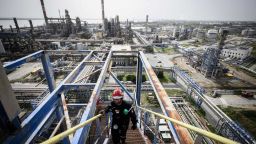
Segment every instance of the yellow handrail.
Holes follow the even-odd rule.
[[[143,110],[151,113],[155,115],[170,121],[181,126],[191,130],[200,134],[208,137],[222,143],[229,144],[238,144],[238,142],[234,141],[224,137],[218,135],[207,131],[196,127],[171,118],[161,114],[155,112],[138,106],[137,107]],[[88,124],[100,117],[103,115],[101,114],[99,114],[95,116],[82,123],[75,126],[53,137],[43,142],[42,144],[50,144],[59,142],[61,140],[69,135],[73,133],[78,129],[83,127]]]
[[[224,137],[218,135],[207,131],[196,127],[182,122],[171,118],[161,114],[155,112],[138,106],[136,106],[143,110],[151,113],[165,119],[170,121],[181,126],[191,130],[200,134],[208,137],[222,143],[229,144],[238,144],[238,142],[234,141]]]
[[[42,144],[49,144],[56,143],[69,135],[73,133],[78,129],[83,127],[88,124],[100,117],[103,115],[101,114],[99,114],[95,116],[82,123],[75,126],[55,136],[43,142]]]

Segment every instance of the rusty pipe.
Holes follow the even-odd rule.
[[[147,74],[149,78],[155,93],[159,102],[161,106],[162,111],[167,113],[169,117],[177,120],[181,121],[181,118],[168,96],[168,95],[163,87],[153,69],[142,51],[141,53],[140,51],[139,56],[140,56],[144,67]],[[187,129],[176,124],[173,124],[174,127],[179,137],[179,140],[181,144],[190,144],[194,143],[192,138],[191,137],[191,136]]]

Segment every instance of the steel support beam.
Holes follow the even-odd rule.
[[[71,103],[67,104],[67,106],[74,107],[80,107],[87,106],[87,104],[81,103],[83,104],[79,103]]]
[[[45,52],[51,56],[52,55],[74,55],[72,54],[76,55],[76,54],[78,55],[82,55],[87,54],[87,55],[92,51],[90,50],[77,50],[79,51],[75,50],[60,50],[62,51],[54,50],[46,50]]]
[[[77,83],[81,81],[82,80],[83,80],[88,77],[92,75],[93,74],[94,74],[99,71],[102,70],[100,69],[102,68],[98,69],[86,75],[82,78],[78,80],[77,80],[73,83]]]
[[[138,55],[137,64],[137,72],[136,76],[137,74],[136,79],[136,96],[135,94],[136,98],[136,102],[139,107],[140,105],[141,91],[142,76],[142,64],[141,59]]]
[[[136,79],[136,85],[135,96],[136,100],[135,101],[137,106],[140,106],[141,92],[142,75],[142,64],[141,60],[139,56],[141,54],[138,54],[137,63]],[[141,119],[141,111],[140,109],[136,109],[136,112],[139,120]],[[141,121],[139,121],[139,126],[140,128],[141,126]]]
[[[37,126],[33,132],[31,132],[31,134],[28,139],[27,139],[25,143],[28,144],[29,144],[40,130],[46,122],[52,115],[56,109],[57,107],[58,106],[54,105],[49,112],[45,115],[41,121],[40,120]]]
[[[8,63],[4,65],[4,68],[7,69],[12,69],[17,67],[23,64],[39,58],[41,57],[43,50],[39,50],[41,51],[38,51],[27,56],[23,57],[19,59]]]
[[[60,51],[56,50],[45,50],[45,52],[49,54],[51,57],[51,55],[60,54],[71,54],[69,55],[76,54],[82,54],[80,55],[84,54],[89,53],[92,51],[90,50],[64,50]],[[130,55],[134,56],[136,55],[137,57],[138,51],[130,51],[128,52],[123,50],[121,51],[112,51],[113,55],[118,54],[126,54],[123,56],[127,56],[127,53],[129,53],[128,57]],[[105,51],[95,50],[92,52],[97,53],[107,53],[110,51]]]
[[[98,61],[102,61],[101,60],[99,57],[94,54],[93,55]]]
[[[103,61],[86,61],[84,63],[87,65],[102,66],[105,62]]]
[[[164,114],[169,117],[173,118],[177,120],[181,120],[180,116],[179,115],[168,96],[168,95],[160,82],[157,77],[146,57],[143,52],[140,52],[140,57],[146,72],[153,88],[159,103]],[[168,122],[169,127],[171,131],[175,141],[175,143],[189,144],[193,143],[193,141],[187,129],[184,128],[175,124],[173,125],[172,123]]]
[[[76,68],[73,72],[75,72],[71,75],[73,76],[71,76],[67,79],[65,83],[70,83],[74,81],[75,79],[83,69],[84,69],[85,65],[84,61],[87,61],[90,57],[91,59],[91,57],[93,53],[93,51],[91,51],[83,60]]]
[[[65,78],[45,100],[30,114],[21,124],[22,129],[15,135],[11,137],[7,138],[6,143],[24,143],[34,138],[35,135],[42,127],[45,124],[47,117],[53,113],[53,108],[55,109],[58,104],[59,104],[60,100],[60,94],[63,90],[64,86],[62,86],[66,83],[70,82],[77,76],[79,72],[83,69],[84,65],[83,61],[85,61],[90,57],[93,52],[91,51],[89,55],[86,57],[84,59],[69,75]],[[41,56],[42,51],[40,51],[20,59],[6,66],[6,67],[10,68],[14,68],[14,67],[22,64],[34,58],[37,58]]]
[[[66,102],[64,93],[62,91],[61,97],[62,105],[64,112],[65,121],[67,129],[70,129],[71,127],[71,122],[68,112],[67,103]],[[73,134],[72,134],[68,136],[70,142],[71,140],[72,142],[73,136]]]
[[[64,88],[66,91],[70,89],[78,89],[76,90],[82,89],[80,90],[84,89],[87,89],[92,87],[93,89],[95,87],[96,83],[87,83],[83,84],[75,83],[66,83],[62,86],[64,86]]]
[[[61,85],[60,85],[33,111],[21,124],[22,128],[14,137],[10,137],[4,142],[9,143],[22,143],[29,142],[35,135],[40,129],[46,121],[47,118],[48,120],[48,116],[52,114],[53,110],[52,111],[53,107],[55,109],[59,99],[58,94],[58,93],[62,91],[62,89]]]
[[[51,134],[49,138],[54,137],[52,136],[56,136],[55,135],[59,129],[65,117],[63,116],[59,122],[58,123],[54,130]]]
[[[111,50],[108,54],[107,58],[103,67],[93,91],[86,108],[84,112],[80,121],[80,123],[81,123],[89,119],[94,115],[96,108],[96,102],[99,97],[100,92],[104,82],[107,72],[110,62],[112,54],[112,52]],[[73,144],[77,144],[86,143],[86,140],[88,136],[91,124],[90,124],[86,126],[78,130],[77,130],[75,134],[72,142]]]
[[[43,53],[41,56],[42,65],[44,70],[45,75],[49,89],[50,92],[53,92],[54,88],[55,90],[56,85],[55,81],[52,67],[49,56],[48,54]]]

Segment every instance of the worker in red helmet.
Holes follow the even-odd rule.
[[[126,135],[127,130],[129,126],[129,122],[131,118],[131,120],[133,125],[131,128],[134,130],[137,128],[136,123],[137,123],[136,116],[134,110],[130,104],[123,100],[123,95],[122,91],[118,88],[116,88],[113,93],[112,96],[112,100],[111,105],[106,108],[105,112],[112,112],[112,123],[111,128],[112,140],[114,144],[123,144],[125,143]]]

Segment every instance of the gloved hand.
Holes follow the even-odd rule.
[[[100,110],[99,113],[100,114],[104,115],[105,114],[105,110],[103,109],[104,110]]]
[[[136,123],[134,126],[133,124],[132,128],[131,126],[132,130],[135,130],[137,127]]]

